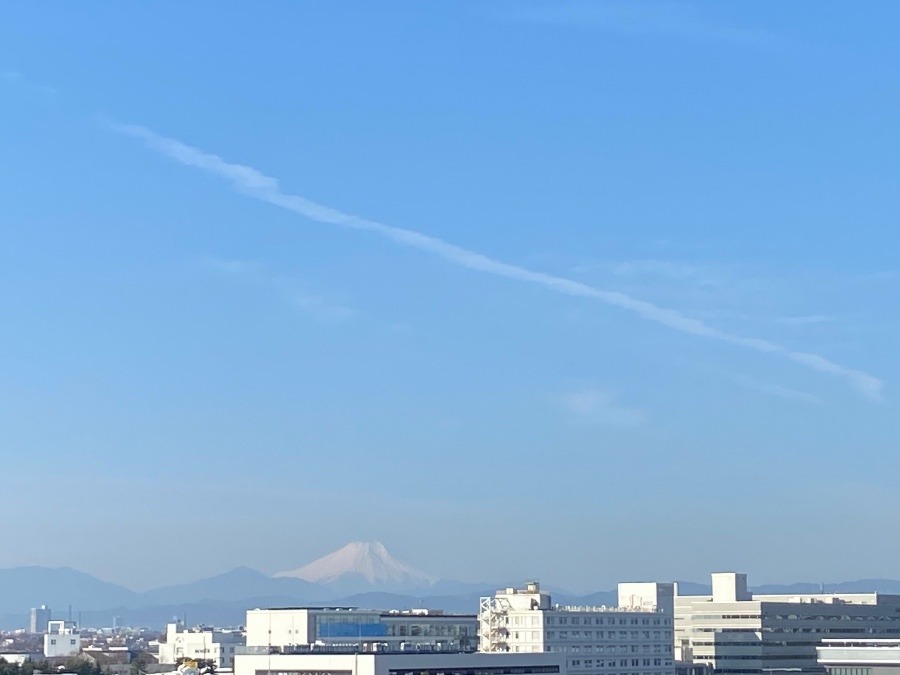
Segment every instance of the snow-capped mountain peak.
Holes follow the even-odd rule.
[[[392,556],[381,542],[366,542],[356,541],[348,544],[339,549],[297,569],[277,573],[275,577],[292,577],[319,584],[346,592],[357,592],[376,589],[383,590],[409,590],[426,588],[434,584],[435,579]]]

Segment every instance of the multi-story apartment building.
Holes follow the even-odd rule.
[[[219,668],[233,668],[236,648],[244,645],[244,637],[241,631],[231,630],[203,629],[204,628],[188,629],[178,623],[167,624],[166,641],[159,643],[159,664],[177,664],[180,659],[209,660]]]
[[[675,655],[678,660],[709,665],[716,674],[804,673],[823,673],[823,668],[817,661],[816,648],[824,638],[888,638],[900,636],[900,596],[872,593],[850,594],[753,595],[748,591],[746,574],[728,573],[712,574],[712,594],[708,596],[675,596]]]
[[[550,594],[541,590],[538,582],[528,582],[524,589],[509,588],[498,591],[493,597],[482,598],[479,616],[479,650],[487,652],[517,652],[522,653],[549,652],[561,654],[565,661],[566,672],[571,675],[674,675],[673,648],[673,584],[619,584],[619,607],[561,606],[552,604]]]
[[[455,615],[426,610],[392,611],[365,610],[349,607],[300,607],[287,608],[256,609],[247,611],[247,647],[289,651],[294,647],[303,647],[308,645],[373,647],[381,650],[410,651],[477,651],[477,619],[475,615]]]

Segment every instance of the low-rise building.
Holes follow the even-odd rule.
[[[50,620],[47,625],[47,631],[43,638],[43,655],[48,658],[76,656],[81,650],[81,634],[74,622],[58,620],[56,621]]]
[[[237,647],[243,646],[245,642],[243,633],[238,630],[212,629],[200,628],[188,629],[179,623],[169,623],[166,630],[166,642],[159,642],[158,663],[163,664],[175,664],[184,659],[212,661],[218,668],[232,668]]]
[[[239,654],[235,660],[234,675],[562,675],[564,671],[562,655],[546,653],[528,654],[491,654],[474,652],[460,653],[438,652],[391,652],[347,650],[342,652],[336,647],[312,647],[300,653],[275,653]]]
[[[289,651],[292,647],[312,645],[354,646],[360,649],[368,645],[376,645],[382,649],[394,650],[445,651],[475,651],[477,647],[477,619],[475,615],[457,615],[425,610],[392,611],[364,610],[352,607],[298,607],[247,610],[246,626],[248,647],[264,647],[274,650]]]
[[[9,664],[20,666],[29,661],[33,662],[41,660],[43,657],[43,653],[39,652],[0,652],[0,659]]]

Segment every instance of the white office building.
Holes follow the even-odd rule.
[[[508,588],[499,591],[492,597],[482,597],[479,616],[479,649],[484,652],[503,653],[554,653],[562,656],[566,673],[570,675],[674,675],[673,648],[673,585],[660,583],[628,583],[619,585],[619,607],[561,606],[552,604],[550,594],[541,590],[538,582],[528,582],[524,589]]]
[[[79,630],[74,622],[60,620],[56,621],[50,620],[47,625],[47,630],[43,638],[43,655],[48,658],[73,656],[79,654],[81,647],[81,636]]]
[[[839,594],[758,595],[749,593],[746,575],[729,572],[712,574],[712,595],[675,597],[675,654],[678,661],[709,665],[716,674],[803,673],[823,673],[823,667],[817,662],[817,648],[823,639],[884,638],[900,638],[900,596],[871,593]]]
[[[271,651],[290,652],[293,648],[314,645],[340,646],[400,651],[475,651],[477,647],[477,619],[475,615],[456,615],[426,610],[392,611],[366,610],[350,607],[298,607],[248,610],[246,622],[246,643],[248,648],[264,647]]]
[[[504,654],[429,652],[404,652],[382,653],[378,651],[339,651],[339,647],[322,647],[323,652],[318,654],[314,645],[311,650],[301,653],[279,653],[239,654],[235,660],[234,675],[560,675],[564,673],[561,655],[545,653],[529,654]]]
[[[166,641],[159,643],[159,664],[177,664],[181,659],[202,660],[212,661],[218,668],[229,669],[233,667],[236,648],[245,645],[243,633],[238,630],[223,630],[199,628],[187,629],[181,623],[168,623],[166,631]]]
[[[825,670],[828,675],[900,675],[900,639],[849,639],[843,640],[825,639],[817,649],[818,662]]]

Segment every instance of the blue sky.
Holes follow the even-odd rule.
[[[442,578],[505,581],[534,576],[571,589],[607,588],[624,579],[703,579],[711,569],[744,569],[756,582],[897,577],[900,546],[883,534],[895,528],[898,419],[898,204],[899,6],[874,1],[849,14],[843,3],[753,3],[592,2],[294,3],[19,4],[6,7],[0,31],[0,444],[12,520],[0,565],[69,565],[136,588],[187,580],[245,563],[269,572],[296,567],[353,539],[381,539],[398,556]],[[217,554],[168,562],[188,541],[205,541]]]

